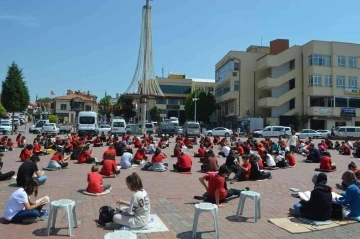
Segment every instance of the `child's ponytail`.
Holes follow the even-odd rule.
[[[126,178],[126,181],[129,185],[130,183],[130,189],[133,191],[139,191],[143,189],[143,186],[142,181],[138,174],[135,172],[133,173]]]

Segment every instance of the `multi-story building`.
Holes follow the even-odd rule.
[[[232,101],[236,102],[240,101],[240,113],[234,113],[238,121],[247,116],[266,118],[266,124],[292,125],[295,113],[308,120],[307,127],[315,129],[328,129],[333,126],[350,125],[360,125],[360,88],[358,88],[358,80],[360,76],[360,66],[358,58],[360,57],[360,44],[318,41],[311,41],[301,46],[296,46],[289,47],[289,40],[278,39],[270,42],[269,54],[263,54],[255,60],[259,53],[247,53],[255,57],[244,58],[240,57],[246,52],[229,52],[226,56],[233,56],[234,64],[232,69],[225,77],[225,81],[236,81],[234,72],[240,72],[240,93],[232,88],[226,93],[220,96],[216,95],[217,102],[221,107],[221,111],[226,113],[226,103]],[[218,71],[223,65],[221,60],[216,66],[216,76]],[[250,67],[243,71],[253,70],[253,76],[249,73],[241,72],[246,66]],[[221,81],[216,83],[216,91],[222,86]],[[229,116],[229,111],[224,116]],[[246,110],[244,114],[243,104]]]
[[[67,94],[63,96],[54,97],[52,100],[52,113],[57,115],[60,123],[75,123],[76,119],[76,111],[98,111],[97,96],[90,94],[90,91],[85,92],[77,91],[67,90]]]
[[[147,111],[148,111],[155,106],[160,109],[161,109],[164,116],[164,118],[177,117],[181,126],[185,121],[185,111],[184,107],[186,98],[189,94],[195,90],[200,89],[211,92],[214,92],[215,80],[211,79],[201,79],[189,78],[185,75],[179,74],[169,74],[167,78],[163,77],[157,77],[157,80],[160,87],[166,98],[155,99],[157,100],[149,100],[147,107]],[[138,107],[138,116],[139,122],[141,119],[141,107]]]

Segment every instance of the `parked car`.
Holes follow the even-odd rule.
[[[126,133],[129,134],[137,135],[141,134],[141,126],[140,128],[138,124],[127,124],[125,128]]]
[[[229,129],[221,127],[216,127],[218,128],[213,128],[215,129],[205,131],[205,135],[210,136],[224,136],[228,137],[233,134],[233,131]]]
[[[257,128],[259,129],[256,129],[249,133],[251,136],[255,137],[259,137],[259,132],[263,130],[264,129]]]
[[[41,134],[58,135],[60,130],[59,129],[55,123],[46,123],[48,124],[44,124],[41,131]]]
[[[0,132],[2,132],[4,130],[8,130],[10,132],[12,128],[12,125],[8,122],[1,122],[0,127]]]
[[[40,134],[43,126],[48,123],[49,123],[49,120],[39,120],[35,123],[37,124],[32,125],[29,129],[29,133]]]
[[[168,136],[172,137],[176,134],[176,130],[174,124],[170,123],[162,123],[159,128],[158,133],[158,137],[161,137],[162,134],[166,135],[170,135]]]
[[[146,134],[154,134],[156,131],[153,123],[145,123]],[[139,127],[139,131],[141,132],[142,125],[140,122]]]
[[[109,135],[107,134],[111,133],[111,129],[110,125],[106,124],[100,124],[98,128],[99,134],[102,134],[104,132],[105,135]]]
[[[72,131],[73,127],[73,125],[71,124],[61,124],[57,127],[59,127],[59,133],[61,134],[70,133]]]
[[[259,136],[257,137],[277,137],[281,136],[285,138],[287,138],[290,134],[291,136],[291,129],[290,127],[278,126],[267,126],[261,131],[255,131],[253,132]]]
[[[329,130],[317,130],[317,133],[318,131],[321,135],[321,138],[327,138],[331,137],[331,131]]]
[[[179,135],[183,134],[183,127],[179,126],[175,126],[175,131],[177,135]]]
[[[303,129],[299,132],[295,134],[300,138],[307,138],[309,137],[314,138],[321,138],[321,133],[318,132],[314,130],[310,129]]]

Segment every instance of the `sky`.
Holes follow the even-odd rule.
[[[56,96],[65,95],[67,89],[89,91],[100,99],[107,93],[114,97],[116,93],[123,93],[131,82],[135,70],[139,46],[141,22],[141,12],[146,0],[53,0],[49,1],[39,0],[0,0],[0,79],[5,80],[8,66],[14,61],[23,69],[23,73],[30,92],[31,102],[35,101],[36,95],[40,97],[49,97],[52,90]],[[193,78],[215,79],[215,64],[230,50],[244,50],[251,45],[269,45],[270,41],[279,38],[290,39],[290,45],[301,45],[312,40],[321,40],[359,43],[360,36],[357,32],[360,21],[360,1],[356,0],[339,1],[315,0],[182,0],[152,0],[153,38],[153,50],[155,74],[161,77],[163,65],[165,76],[169,73],[181,73]]]

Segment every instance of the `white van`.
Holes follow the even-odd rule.
[[[184,133],[185,137],[192,136],[200,137],[201,132],[200,129],[200,124],[197,122],[189,122],[191,121],[184,123],[183,135]]]
[[[261,131],[256,131],[253,133],[257,135],[261,138],[262,137],[277,137],[282,136],[285,138],[291,135],[291,129],[290,127],[278,126],[267,126]]]
[[[125,134],[126,130],[125,127],[126,129],[126,121],[123,119],[116,119],[116,118],[112,120],[111,125],[111,133],[114,134],[122,135]]]
[[[85,111],[81,111],[80,113],[79,111],[78,118],[77,131],[79,135],[87,134],[96,135],[98,134],[98,128],[97,117],[97,113],[95,112]]]
[[[335,136],[341,136],[360,137],[360,127],[352,126],[343,126],[336,129],[338,130],[334,132],[335,134]]]

